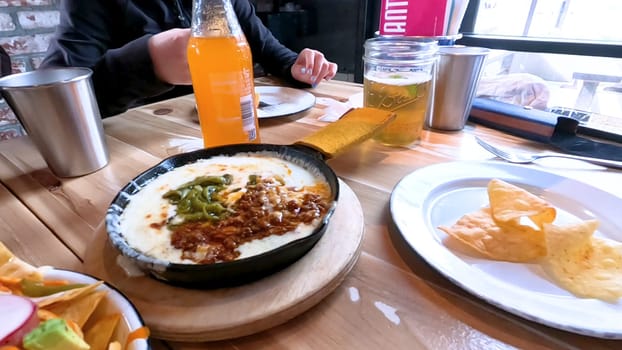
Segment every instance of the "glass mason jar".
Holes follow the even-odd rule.
[[[417,143],[420,139],[425,120],[430,113],[433,103],[437,61],[438,46],[436,41],[430,39],[402,37],[376,37],[365,41],[364,66],[364,106],[371,107],[392,111],[397,114],[396,119],[375,135],[374,139],[386,145],[393,146],[406,146]]]
[[[258,123],[254,94],[253,67],[251,51],[237,18],[230,0],[193,0],[191,35],[188,46],[188,60],[203,138],[205,147],[239,143],[259,142]]]

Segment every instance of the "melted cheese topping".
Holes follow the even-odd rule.
[[[255,175],[265,178],[279,178],[285,182],[285,186],[299,188],[305,187],[328,188],[326,181],[323,176],[311,172],[296,164],[268,154],[256,153],[249,154],[245,153],[232,156],[219,156],[201,160],[175,169],[159,176],[150,182],[131,198],[120,219],[121,230],[130,246],[150,256],[175,263],[194,264],[194,261],[181,258],[182,250],[171,246],[171,231],[162,223],[175,215],[177,207],[161,196],[171,189],[175,189],[200,176],[218,176],[229,174],[233,177],[232,182],[228,189],[243,189],[238,191],[227,191],[223,193],[227,205],[231,206],[244,194],[249,175]],[[239,259],[260,254],[311,234],[319,222],[310,225],[301,224],[294,230],[282,235],[273,235],[242,244],[237,249],[240,253]]]

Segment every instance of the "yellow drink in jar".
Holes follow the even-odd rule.
[[[430,104],[433,87],[432,75],[425,72],[394,72],[370,71],[365,74],[364,81],[364,105],[394,112],[398,115],[395,120],[374,136],[374,139],[386,145],[393,146],[406,146],[414,143],[420,139],[427,112]]]

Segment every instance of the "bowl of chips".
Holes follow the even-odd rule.
[[[136,350],[151,349],[148,338],[149,332],[136,309],[124,295],[110,284],[88,275],[79,272],[48,267],[33,267],[13,256],[0,241],[0,314],[4,315],[0,327],[0,346],[13,346],[9,349],[32,350],[47,349]]]

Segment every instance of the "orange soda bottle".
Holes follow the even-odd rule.
[[[194,0],[191,33],[187,54],[203,139],[205,147],[241,143],[259,143],[258,122],[254,96],[253,66],[250,48],[241,29],[230,0]]]

